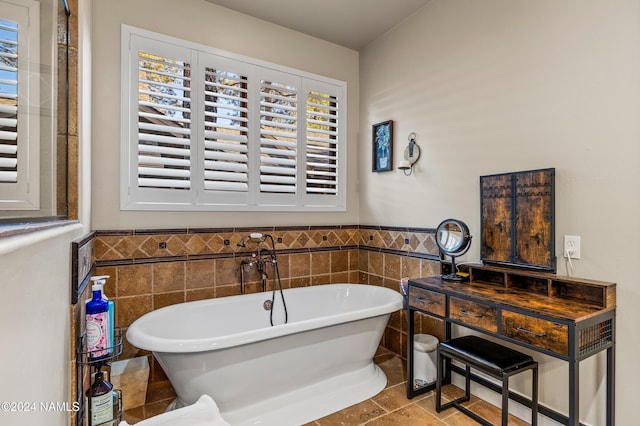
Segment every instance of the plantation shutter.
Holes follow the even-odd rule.
[[[248,81],[246,64],[210,55],[200,54],[200,61],[202,65],[201,70],[204,80],[203,114],[204,118],[203,175],[204,194],[201,200],[205,202],[235,204],[247,204],[249,187],[249,161],[248,134],[249,130]]]
[[[194,198],[192,188],[192,148],[193,132],[192,119],[193,115],[192,61],[191,50],[133,35],[130,46],[132,59],[130,62],[132,106],[129,117],[131,129],[129,151],[132,155],[127,159],[130,174],[126,188],[132,201],[143,203],[190,203]]]
[[[342,118],[343,113],[342,92],[340,87],[315,81],[306,81],[305,86],[305,116],[306,133],[305,144],[305,173],[303,201],[305,205],[336,205],[340,202],[344,188],[342,176],[344,172],[345,161],[343,135],[342,129],[344,125]]]
[[[141,51],[138,55],[139,86],[138,95],[138,183],[140,187],[183,189],[189,189],[191,184],[190,173],[191,113],[190,109],[191,99],[191,65],[179,60]]]
[[[0,183],[16,183],[18,179],[18,72],[18,24],[7,21],[0,20]]]
[[[273,77],[264,78],[260,80],[260,91],[259,95],[260,113],[260,199],[266,202],[295,203],[295,196],[297,189],[298,122],[298,90],[294,81],[286,81],[286,75],[274,73]],[[293,194],[288,196],[281,194]]]
[[[39,138],[39,70],[32,68],[39,63],[39,14],[38,3],[25,1],[24,6],[0,1],[0,208],[4,210],[38,210],[40,205],[39,194],[39,155],[40,145]]]
[[[337,102],[336,97],[324,93],[309,91],[307,95],[306,122],[306,192],[316,194],[337,194],[338,129],[337,110]]]
[[[121,180],[121,208],[134,210],[253,211],[344,211],[346,159],[345,83],[267,63],[123,25],[122,40],[122,113],[123,131],[121,161],[123,172]]]

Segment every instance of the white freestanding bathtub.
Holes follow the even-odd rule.
[[[169,378],[177,394],[176,406],[194,404],[203,393],[211,396],[219,407],[223,418],[232,425],[301,425],[372,397],[386,386],[386,376],[372,361],[391,313],[402,308],[403,299],[400,293],[383,287],[354,284],[329,284],[284,290],[289,322],[285,324],[280,294],[276,293],[274,308],[274,326],[270,326],[269,311],[262,306],[265,300],[271,300],[272,292],[235,296],[178,304],[150,312],[134,322],[126,333],[130,343],[139,348],[152,351]]]

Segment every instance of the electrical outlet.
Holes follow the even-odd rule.
[[[580,244],[581,236],[574,236],[564,235],[564,247],[563,254],[565,258],[580,259],[581,255]]]

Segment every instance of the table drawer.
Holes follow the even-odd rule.
[[[450,318],[488,331],[497,332],[497,308],[492,307],[474,302],[451,297],[450,300]]]
[[[444,317],[446,313],[446,296],[443,294],[411,286],[409,292],[409,302],[411,306],[420,309],[420,310]]]
[[[502,311],[502,334],[511,338],[545,349],[564,355],[568,355],[568,326],[522,314],[506,311]]]

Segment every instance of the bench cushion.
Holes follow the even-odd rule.
[[[497,373],[531,363],[533,359],[532,357],[512,349],[476,336],[463,336],[445,341],[440,343],[440,347],[456,352],[467,358],[477,364],[493,370]]]

